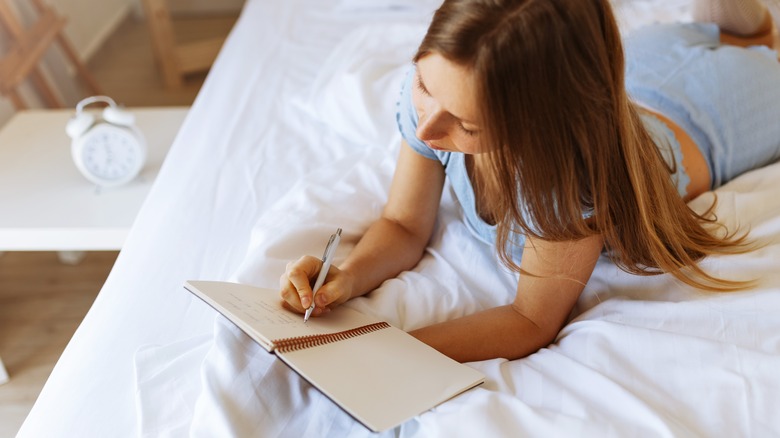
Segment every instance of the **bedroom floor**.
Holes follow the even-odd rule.
[[[14,437],[27,415],[62,352],[96,297],[110,271],[118,252],[91,252],[76,266],[61,264],[55,252],[10,252],[0,255],[0,355],[12,380],[0,387],[0,438]],[[127,106],[166,106],[191,105],[205,78],[205,73],[188,77],[183,87],[176,90],[166,89],[156,67],[147,30],[143,21],[130,17],[123,23],[89,62],[89,67],[106,94]],[[236,16],[176,18],[174,28],[178,41],[185,41],[203,37],[226,36],[236,20]]]

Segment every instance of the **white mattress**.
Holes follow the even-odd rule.
[[[249,0],[174,143],[159,176],[101,293],[66,349],[18,436],[22,437],[177,436],[367,435],[366,430],[181,288],[185,279],[238,280],[274,288],[286,262],[303,254],[319,255],[327,237],[338,225],[344,229],[343,258],[381,208],[392,172],[399,137],[394,130],[395,98],[400,77],[437,1],[391,0]],[[718,215],[725,224],[746,226],[765,246],[749,254],[708,259],[703,266],[721,277],[762,279],[754,291],[715,295],[693,290],[666,276],[648,278],[627,275],[601,259],[569,322],[554,344],[523,360],[470,363],[488,376],[486,383],[389,432],[401,436],[527,435],[634,436],[780,436],[780,377],[780,204],[780,164],[746,174],[718,190]],[[515,276],[497,267],[491,250],[470,235],[460,220],[460,211],[447,191],[432,244],[418,267],[348,305],[378,315],[407,330],[512,300]],[[621,22],[627,30],[654,20],[686,19],[683,1],[635,0],[620,4]],[[714,194],[707,193],[690,204],[695,209],[705,209]]]

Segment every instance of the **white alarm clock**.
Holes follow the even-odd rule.
[[[140,130],[136,127],[134,115],[118,106],[111,98],[104,96],[91,96],[77,103],[76,113],[67,123],[66,132],[72,140],[71,147],[72,157],[77,168],[88,180],[102,187],[112,187],[127,183],[137,176],[145,164],[147,149],[146,141]],[[84,107],[97,102],[107,103],[99,118],[84,111]]]

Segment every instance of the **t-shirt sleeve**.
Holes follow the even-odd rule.
[[[403,138],[412,149],[418,153],[429,159],[438,160],[437,155],[416,136],[416,130],[418,122],[418,116],[412,102],[412,89],[416,71],[415,67],[411,66],[407,71],[400,92],[397,108],[396,119],[399,130]]]

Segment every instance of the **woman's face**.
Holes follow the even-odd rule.
[[[476,83],[470,71],[464,67],[451,62],[437,53],[432,53],[418,59],[412,100],[419,118],[416,135],[432,149],[469,154],[478,154],[484,152],[479,142],[481,126],[479,119],[480,112],[476,100]]]

